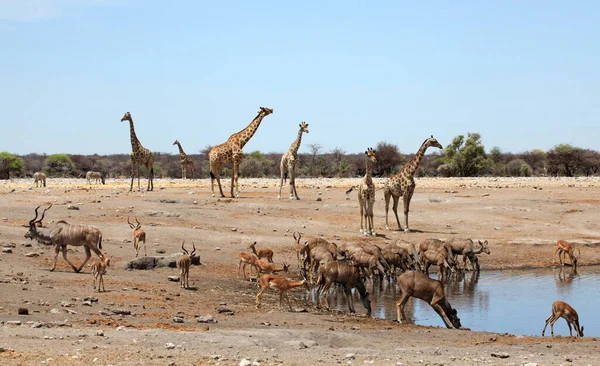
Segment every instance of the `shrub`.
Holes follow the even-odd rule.
[[[0,152],[0,179],[10,179],[10,173],[13,172],[18,174],[22,173],[24,166],[23,160],[7,152]]]

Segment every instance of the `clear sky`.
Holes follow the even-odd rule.
[[[324,152],[338,147],[349,153],[361,152],[381,141],[397,144],[402,153],[414,153],[426,137],[433,134],[444,146],[460,133],[479,132],[487,151],[496,145],[506,152],[521,152],[537,148],[547,150],[560,143],[599,150],[600,127],[600,1],[311,1],[260,1],[42,0],[0,0],[0,124],[0,149],[18,154],[35,153],[107,154],[131,152],[128,125],[119,122],[126,110],[131,112],[140,142],[151,151],[177,153],[173,140],[178,139],[189,154],[223,142],[233,133],[245,128],[261,106],[275,109],[265,120],[244,151],[285,152],[296,137],[300,121],[309,123],[310,134],[304,136],[300,152],[309,152],[308,144],[321,144]]]

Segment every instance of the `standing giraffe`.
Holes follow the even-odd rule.
[[[265,116],[273,113],[273,109],[260,107],[258,114],[246,128],[237,133],[231,135],[226,142],[212,148],[209,152],[210,171],[212,196],[215,197],[214,188],[214,180],[216,179],[221,196],[224,197],[220,179],[221,168],[223,163],[232,163],[233,167],[232,172],[231,197],[234,198],[239,197],[238,174],[240,164],[243,157],[243,153],[242,149],[254,134]],[[234,185],[235,187],[235,196],[234,193]]]
[[[296,168],[298,160],[298,156],[297,152],[301,143],[303,133],[309,133],[308,124],[304,122],[299,124],[300,128],[296,140],[291,145],[288,151],[282,157],[280,165],[281,176],[280,189],[278,199],[281,199],[281,192],[284,181],[289,172],[290,180],[290,199],[294,199],[299,200],[295,186]]]
[[[375,187],[371,175],[371,164],[377,162],[375,152],[371,147],[366,152],[366,172],[359,186],[358,197],[360,209],[361,225],[360,233],[364,233],[365,236],[371,235],[375,236],[373,220],[373,209],[375,198]],[[363,218],[366,226],[366,231],[363,226]]]
[[[425,140],[413,158],[408,162],[404,166],[399,173],[389,178],[386,182],[384,188],[386,220],[386,230],[389,230],[388,219],[388,214],[390,197],[394,198],[393,209],[397,222],[399,230],[402,230],[397,211],[399,199],[401,195],[403,199],[405,222],[405,232],[409,232],[408,217],[410,202],[415,189],[415,185],[414,176],[425,153],[428,147],[433,146],[443,149],[442,145],[432,136]]]
[[[151,151],[143,147],[135,134],[134,125],[130,112],[126,112],[124,116],[122,117],[121,122],[125,121],[129,121],[130,127],[130,134],[132,149],[131,156],[132,172],[130,188],[130,192],[132,191],[134,178],[137,174],[138,182],[138,191],[141,191],[140,182],[140,165],[144,165],[148,171],[148,184],[147,191],[153,191],[153,155]]]
[[[182,148],[181,143],[177,140],[172,144],[178,146],[179,150],[181,167],[182,171],[182,179],[186,179],[187,166],[188,168],[188,165],[190,169],[192,174],[192,179],[194,179],[195,168],[194,165],[193,161],[189,158]]]

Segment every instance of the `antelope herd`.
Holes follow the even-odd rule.
[[[403,239],[395,240],[379,245],[364,241],[332,243],[318,236],[301,242],[302,234],[294,231],[293,236],[301,280],[293,280],[280,276],[279,272],[290,273],[290,267],[285,260],[278,264],[274,262],[275,252],[268,248],[256,248],[257,242],[253,242],[247,247],[251,252],[243,251],[239,253],[238,277],[243,270],[243,278],[248,279],[246,267],[250,265],[250,278],[260,287],[255,300],[257,309],[261,306],[261,297],[268,288],[278,289],[281,309],[285,296],[289,309],[293,311],[288,295],[289,290],[303,286],[309,289],[314,286],[315,305],[318,310],[324,305],[329,310],[327,295],[333,284],[338,284],[345,294],[349,312],[355,313],[352,290],[356,289],[366,311],[367,317],[371,317],[371,298],[367,290],[367,281],[396,281],[401,294],[396,303],[398,323],[407,323],[404,307],[410,297],[421,299],[429,304],[440,317],[448,328],[461,328],[460,318],[445,296],[444,285],[453,274],[468,271],[480,271],[478,256],[482,254],[490,255],[488,240],[474,240],[466,238],[453,238],[446,240],[434,238],[426,239],[417,244]],[[70,224],[65,221],[58,221],[50,228],[42,228],[46,212],[52,207],[51,203],[39,216],[40,205],[34,209],[35,216],[28,224],[29,229],[25,237],[55,247],[55,256],[51,271],[55,270],[59,252],[75,272],[80,272],[94,252],[98,257],[91,261],[94,291],[105,291],[104,278],[112,257],[107,258],[102,251],[102,234],[98,228],[87,225]],[[567,321],[570,333],[572,324],[577,336],[583,336],[583,326],[580,326],[577,312],[568,303],[557,301],[552,304],[552,314],[546,321],[542,334],[544,335],[548,323],[554,336],[553,325],[561,317]],[[570,265],[575,272],[581,251],[565,240],[558,240],[554,252],[561,265]],[[196,251],[195,243],[191,252],[185,249],[185,240],[181,246],[183,253],[176,262],[180,272],[180,287],[188,290],[191,263]],[[136,258],[142,246],[146,256],[146,236],[136,216],[134,225],[128,216],[127,221],[131,230]],[[87,258],[76,267],[67,257],[67,246],[83,246]],[[437,267],[437,280],[429,277],[429,268],[433,265]],[[462,256],[462,267],[458,260],[458,255]],[[570,263],[565,262],[567,256]]]

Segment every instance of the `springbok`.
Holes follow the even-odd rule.
[[[89,185],[92,182],[90,181],[95,180],[95,183],[98,184],[100,180],[101,182],[104,186],[105,182],[104,174],[100,173],[101,172],[88,171],[86,174],[86,179]]]
[[[102,247],[102,235],[99,229],[95,227],[86,225],[73,225],[61,220],[57,222],[51,230],[47,229],[37,229],[36,224],[42,222],[46,211],[52,207],[52,203],[48,208],[44,209],[41,218],[38,219],[38,209],[42,206],[38,206],[35,210],[35,218],[29,221],[29,231],[25,234],[25,238],[34,239],[43,244],[55,246],[55,258],[51,271],[55,271],[58,255],[61,250],[64,259],[78,274],[91,257],[91,250],[100,258],[104,258],[103,254],[100,250]],[[87,257],[79,267],[75,267],[67,258],[67,245],[76,246],[83,246]]]
[[[292,281],[288,279],[272,274],[263,274],[259,279],[260,289],[256,296],[256,308],[260,308],[261,304],[261,296],[267,288],[274,288],[279,290],[280,308],[282,310],[282,304],[284,295],[287,301],[290,311],[293,311],[290,302],[287,292],[291,289],[297,287],[304,285],[306,280],[298,281]]]
[[[572,337],[572,330],[571,323],[576,330],[576,336],[583,337],[584,326],[580,327],[578,315],[576,311],[570,305],[565,302],[561,301],[555,301],[552,305],[552,314],[547,319],[544,327],[542,332],[542,336],[544,336],[545,330],[548,324],[550,323],[551,331],[551,335],[554,336],[553,327],[554,323],[560,318],[565,319],[568,325],[570,334]]]
[[[572,266],[577,266],[577,262],[581,255],[581,253],[578,247],[578,256],[574,256],[574,248],[570,243],[565,240],[558,240],[556,245],[556,249],[554,255],[558,253],[558,257],[561,265],[565,264],[564,261],[565,256],[568,255],[570,259]]]
[[[108,258],[97,258],[93,259],[91,267],[93,277],[94,281],[94,291],[101,292],[101,291],[105,292],[104,281],[103,276],[106,272],[107,267],[109,267],[112,256]]]
[[[189,272],[191,264],[191,258],[193,257],[196,250],[194,242],[192,242],[193,246],[193,249],[191,253],[187,251],[184,247],[185,241],[183,241],[182,246],[183,253],[177,261],[177,265],[180,270],[180,288],[189,288]]]
[[[145,231],[141,228],[141,224],[135,216],[136,224],[131,223],[128,216],[128,223],[131,229],[132,229],[132,233],[134,248],[136,252],[136,259],[143,244],[144,250],[144,256],[147,256],[146,247],[146,235]]]
[[[243,270],[243,276],[244,280],[247,279],[246,272],[245,270],[247,265],[250,265],[250,279],[252,276],[252,268],[256,268],[256,261],[259,259],[254,254],[246,252],[241,252],[239,255],[238,278],[239,277],[239,273]],[[258,269],[255,270],[258,272]]]
[[[43,185],[43,187],[46,187],[46,176],[44,173],[40,172],[37,172],[33,174],[35,186],[38,187],[38,184]]]
[[[438,314],[449,329],[455,328],[458,329],[462,326],[459,318],[458,318],[456,309],[453,309],[445,297],[443,284],[439,281],[430,278],[426,275],[417,271],[407,271],[398,277],[398,283],[402,293],[396,304],[397,310],[397,316],[398,322],[403,323],[407,321],[404,311],[404,307],[409,298],[413,297],[421,299],[428,303]]]
[[[269,249],[261,249],[257,251],[255,247],[257,243],[256,241],[247,248],[251,249],[254,254],[260,259],[265,258],[270,262],[273,263],[273,250]]]

